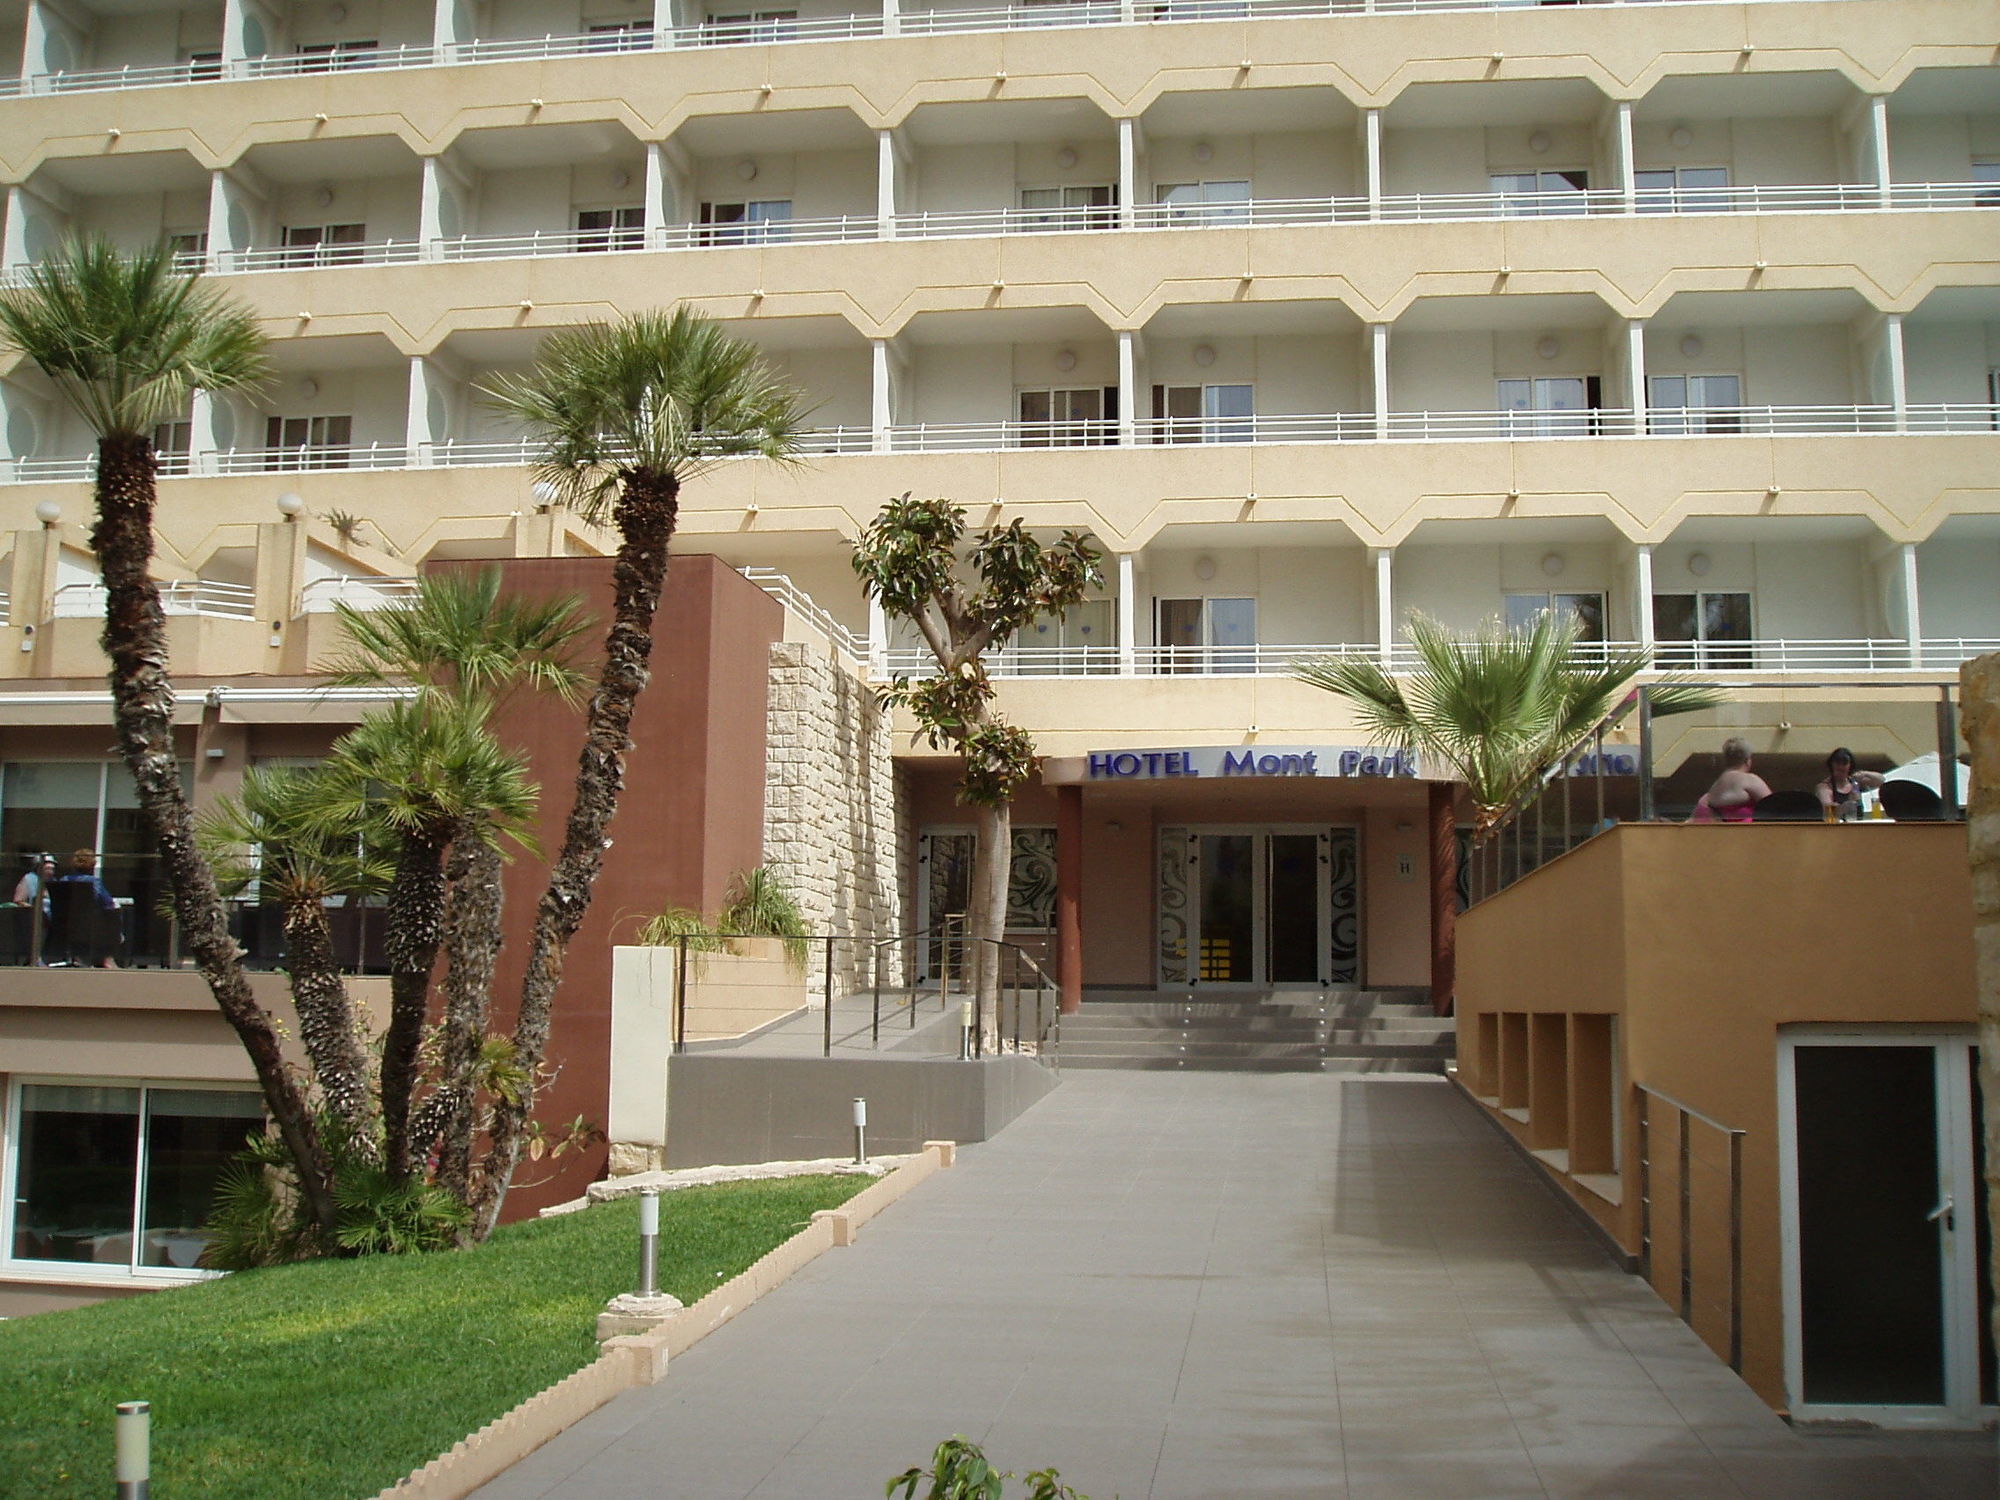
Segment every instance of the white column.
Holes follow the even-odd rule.
[[[226,252],[232,248],[229,242],[231,197],[227,174],[222,168],[211,171],[211,188],[206,228],[209,265],[219,272],[225,272],[230,268]]]
[[[894,386],[890,340],[874,338],[871,342],[872,364],[871,402],[872,450],[879,453],[890,452],[892,439],[891,429],[894,423]]]
[[[868,639],[869,673],[872,678],[881,679],[887,676],[888,625],[886,611],[879,597],[871,597],[869,601],[869,628]]]
[[[1615,116],[1615,139],[1618,177],[1622,198],[1622,212],[1629,215],[1636,213],[1636,173],[1633,126],[1634,102],[1627,100],[1617,101]]]
[[[26,9],[24,28],[24,43],[20,76],[22,93],[35,92],[36,80],[54,70],[49,65],[48,53],[51,36],[55,30],[47,7],[38,0],[31,0]]]
[[[654,249],[664,248],[670,193],[664,143],[648,141],[645,145],[644,187],[644,232],[647,246]]]
[[[406,425],[406,441],[414,466],[427,467],[436,465],[436,446],[447,442],[451,435],[449,401],[452,382],[446,372],[421,355],[410,359]]]
[[[1133,228],[1137,222],[1138,194],[1138,122],[1129,116],[1118,119],[1119,169],[1119,217],[1121,228]]]
[[[1118,582],[1117,586],[1118,670],[1120,675],[1131,676],[1137,673],[1136,608],[1137,600],[1135,553],[1122,552],[1117,555]]]
[[[1375,433],[1376,439],[1386,439],[1389,435],[1390,394],[1389,389],[1389,339],[1390,325],[1386,323],[1370,324],[1371,356],[1371,378]]]
[[[469,9],[464,0],[435,0],[433,27],[433,45],[440,63],[448,64],[457,61],[457,48],[460,43],[472,40]]]
[[[1625,327],[1626,343],[1626,373],[1629,401],[1633,414],[1633,429],[1636,434],[1644,434],[1647,429],[1648,401],[1647,378],[1644,335],[1647,322],[1642,319],[1627,320]]]
[[[678,18],[674,0],[654,0],[653,13],[654,42],[656,49],[673,49],[677,44],[676,33]]]
[[[1381,218],[1383,191],[1382,133],[1382,111],[1378,106],[1364,109],[1364,148],[1365,178],[1369,219]]]
[[[1121,446],[1133,446],[1137,441],[1139,386],[1137,362],[1138,358],[1138,334],[1132,330],[1119,330],[1117,334],[1119,409],[1118,441]]]
[[[876,214],[878,238],[892,238],[895,234],[895,217],[898,207],[897,178],[897,152],[893,129],[878,129]]]
[[[1637,545],[1634,561],[1634,608],[1638,642],[1643,648],[1652,649],[1656,643],[1653,612],[1653,546],[1649,542]]]
[[[16,183],[7,189],[5,228],[0,231],[0,268],[11,269],[27,265],[29,261],[26,238],[26,229],[28,213],[26,188]]]
[[[1903,543],[1900,549],[1900,557],[1904,636],[1908,644],[1910,665],[1916,668],[1922,666],[1922,637],[1916,543]]]
[[[1900,433],[1908,430],[1908,407],[1903,314],[1887,314],[1884,332],[1894,429]]]
[[[882,13],[883,35],[888,36],[896,36],[901,34],[899,0],[882,0]]]
[[[1376,617],[1376,642],[1380,663],[1386,669],[1390,667],[1393,657],[1395,623],[1393,581],[1393,548],[1374,548],[1369,555],[1374,569]]]
[[[449,190],[444,178],[442,158],[430,154],[422,158],[422,174],[419,233],[419,257],[424,260],[441,259],[441,241],[446,239],[444,194]]]
[[[199,388],[192,393],[190,412],[191,422],[189,473],[212,474],[219,469],[212,455],[232,447],[234,418],[225,400]]]
[[[1887,95],[1876,94],[1869,98],[1868,164],[1881,206],[1888,208],[1891,196],[1891,174],[1887,106]]]
[[[253,0],[225,0],[222,36],[223,69],[225,77],[241,77],[247,75],[246,60],[267,54],[271,50],[270,19]]]

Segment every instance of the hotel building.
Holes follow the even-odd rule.
[[[970,841],[951,766],[874,710],[866,687],[924,667],[917,644],[869,611],[846,547],[886,498],[908,491],[1094,538],[1107,581],[1087,605],[996,654],[1000,706],[1051,758],[1016,810],[1014,926],[1053,951],[1058,886],[1078,896],[1082,991],[1427,986],[1432,974],[1431,862],[1451,801],[1369,745],[1341,703],[1290,678],[1299,654],[1346,648],[1407,662],[1400,624],[1415,609],[1457,625],[1571,610],[1592,640],[1639,643],[1744,687],[1732,716],[1704,717],[1652,747],[1662,787],[1701,781],[1726,722],[1796,785],[1838,737],[1875,765],[1935,752],[1938,689],[1965,656],[2000,644],[2000,8],[1988,0],[1760,0],[1533,5],[1462,0],[1017,0],[1014,4],[512,0],[8,0],[0,5],[0,276],[15,277],[73,231],[173,245],[256,312],[273,340],[274,380],[255,402],[206,399],[163,427],[159,555],[198,798],[262,760],[317,757],[367,701],[314,691],[335,604],[393,601],[434,564],[500,559],[521,578],[601,589],[608,536],[547,505],[522,436],[480,401],[481,384],[529,365],[549,331],[685,302],[756,342],[812,405],[804,468],[734,463],[686,490],[663,668],[701,728],[672,727],[707,780],[652,773],[643,735],[620,838],[664,842],[616,856],[582,946],[607,947],[632,911],[715,903],[732,870],[768,860],[795,880],[815,922],[856,940],[925,926],[960,903]],[[12,862],[48,847],[101,847],[136,958],[166,956],[122,770],[107,758],[95,567],[87,547],[93,441],[30,365],[0,366],[0,842]],[[76,1016],[37,973],[0,1010],[9,1205],[29,1172],[26,1122],[72,1116],[196,1134],[235,1105],[197,1093],[245,1077],[219,1032],[186,1057],[94,1056],[102,1018],[191,976],[154,973]],[[583,1113],[602,1082],[608,965],[575,962],[555,1043]],[[143,1281],[152,1239],[131,1231],[98,1247]],[[0,1274],[29,1283],[39,1254],[14,1222]],[[1614,812],[1640,809],[1622,733]],[[536,762],[561,803],[571,747]]]

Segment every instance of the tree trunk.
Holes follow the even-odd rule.
[[[404,834],[392,885],[384,941],[390,973],[391,1011],[384,1038],[380,1077],[381,1106],[384,1128],[384,1163],[392,1182],[406,1181],[412,1169],[410,1119],[418,1073],[419,1052],[428,1012],[431,979],[442,936],[445,840],[433,833]]]
[[[165,620],[156,586],[150,578],[155,465],[150,442],[136,434],[102,438],[96,492],[98,515],[92,538],[108,598],[102,645],[110,662],[109,678],[118,742],[172,892],[182,941],[200,969],[222,1014],[236,1032],[257,1074],[270,1115],[296,1167],[299,1186],[311,1217],[329,1240],[337,1227],[329,1163],[306,1100],[286,1068],[271,1019],[252,994],[212,870],[199,853],[172,737],[173,694],[168,670]]]
[[[678,480],[670,474],[634,470],[625,474],[613,518],[621,538],[614,569],[614,605],[598,687],[589,705],[573,804],[563,843],[539,907],[527,959],[515,1036],[519,1064],[531,1074],[518,1102],[496,1101],[480,1187],[475,1239],[490,1234],[518,1162],[524,1128],[534,1104],[533,1074],[543,1060],[566,948],[583,921],[602,862],[607,833],[622,790],[624,756],[631,749],[630,726],[637,700],[649,681],[653,623],[666,576],[670,545],[677,519]]]
[[[1439,1016],[1451,1014],[1455,1000],[1455,954],[1458,883],[1458,847],[1456,825],[1456,784],[1435,782],[1427,784],[1430,849],[1430,890],[1431,988],[1434,1011]]]
[[[375,1114],[367,1057],[353,1007],[338,966],[324,906],[316,896],[286,903],[283,914],[289,976],[301,1041],[307,1052],[327,1108],[345,1129],[350,1145],[372,1155]]]
[[[996,1046],[1001,1026],[999,1007],[1002,956],[1011,860],[1011,801],[992,806],[975,806],[976,842],[971,911],[969,918],[976,1013],[988,1047]]]
[[[426,1128],[417,1138],[422,1147],[438,1142],[437,1184],[462,1202],[469,1202],[473,1145],[477,1125],[475,1071],[486,1036],[493,976],[501,945],[502,861],[499,849],[476,824],[458,831],[449,865],[443,937],[446,959],[439,1089],[425,1109]]]
[[[1980,1069],[1984,1141],[1985,1209],[1990,1229],[2000,1230],[2000,654],[1989,654],[1964,664],[1959,671],[1963,732],[1971,750],[1972,782],[1967,824],[1974,916],[1974,944],[1978,998]],[[2000,1297],[1996,1297],[1991,1315],[1996,1336],[2000,1336]],[[1996,1257],[1989,1274],[2000,1290],[2000,1257]],[[1940,763],[1940,777],[1956,775],[1956,767],[1948,761]]]

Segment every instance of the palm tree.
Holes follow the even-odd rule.
[[[197,389],[215,396],[255,389],[267,375],[265,340],[253,315],[195,278],[178,273],[165,243],[128,257],[101,236],[70,241],[28,271],[26,286],[0,294],[0,336],[44,372],[60,395],[98,435],[93,538],[106,592],[105,650],[119,750],[135,781],[138,802],[160,851],[182,939],[253,1063],[271,1117],[294,1163],[313,1219],[330,1235],[337,1223],[328,1159],[301,1089],[286,1071],[273,1022],[251,992],[212,869],[200,852],[173,742],[166,628],[157,587],[150,576],[157,465],[151,434],[156,424],[181,413]]]
[[[420,579],[414,599],[395,608],[370,612],[338,607],[348,644],[325,668],[341,684],[417,683],[427,690],[496,707],[518,688],[552,692],[569,702],[580,701],[585,679],[574,663],[575,649],[590,623],[574,596],[542,600],[502,594],[499,568],[439,572]],[[494,834],[493,809],[473,805],[448,837],[439,936],[445,960],[437,1087],[411,1131],[408,1159],[438,1146],[437,1183],[463,1202],[469,1196],[475,1077],[486,1038],[492,979],[502,938],[501,846]],[[413,1011],[419,975],[405,978]],[[397,950],[422,958],[398,933]]]
[[[379,830],[356,816],[322,768],[252,767],[236,795],[223,798],[198,822],[198,836],[215,869],[235,888],[255,882],[259,896],[279,907],[285,938],[286,964],[301,1037],[327,1110],[344,1128],[347,1149],[373,1155],[378,1117],[365,1038],[336,957],[326,912],[329,899],[364,897],[386,888],[391,871]]]
[[[1511,629],[1492,619],[1464,636],[1421,613],[1412,613],[1406,631],[1419,659],[1416,670],[1400,681],[1374,657],[1357,655],[1304,658],[1293,665],[1296,678],[1352,701],[1362,727],[1396,749],[1412,751],[1466,786],[1475,813],[1474,840],[1481,843],[1543,778],[1627,697],[1635,678],[1652,664],[1650,649],[1584,651],[1576,617],[1546,610],[1527,626]],[[1727,696],[1715,688],[1669,678],[1648,687],[1649,701],[1655,714],[1691,711],[1721,704]]]
[[[666,574],[681,489],[692,478],[735,456],[794,460],[803,413],[800,395],[765,365],[755,347],[684,308],[671,313],[649,312],[552,336],[535,370],[487,389],[492,405],[525,424],[543,445],[539,473],[560,499],[594,522],[609,521],[620,537],[613,574],[614,600],[598,685],[589,704],[572,808],[534,925],[514,1039],[531,1081],[518,1100],[496,1105],[480,1203],[482,1229],[494,1222],[519,1156],[566,949],[587,912],[622,783],[633,709],[649,680],[653,622]]]

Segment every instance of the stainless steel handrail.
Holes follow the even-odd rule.
[[[1727,1125],[1650,1086],[1634,1082],[1640,1103],[1637,1121],[1641,1221],[1640,1270],[1650,1286],[1653,1279],[1653,1215],[1650,1101],[1657,1100],[1677,1113],[1678,1248],[1678,1312],[1683,1322],[1693,1328],[1693,1202],[1690,1121],[1697,1121],[1722,1134],[1727,1141],[1729,1217],[1728,1359],[1731,1369],[1742,1372],[1743,1243],[1743,1144],[1747,1130]]]

